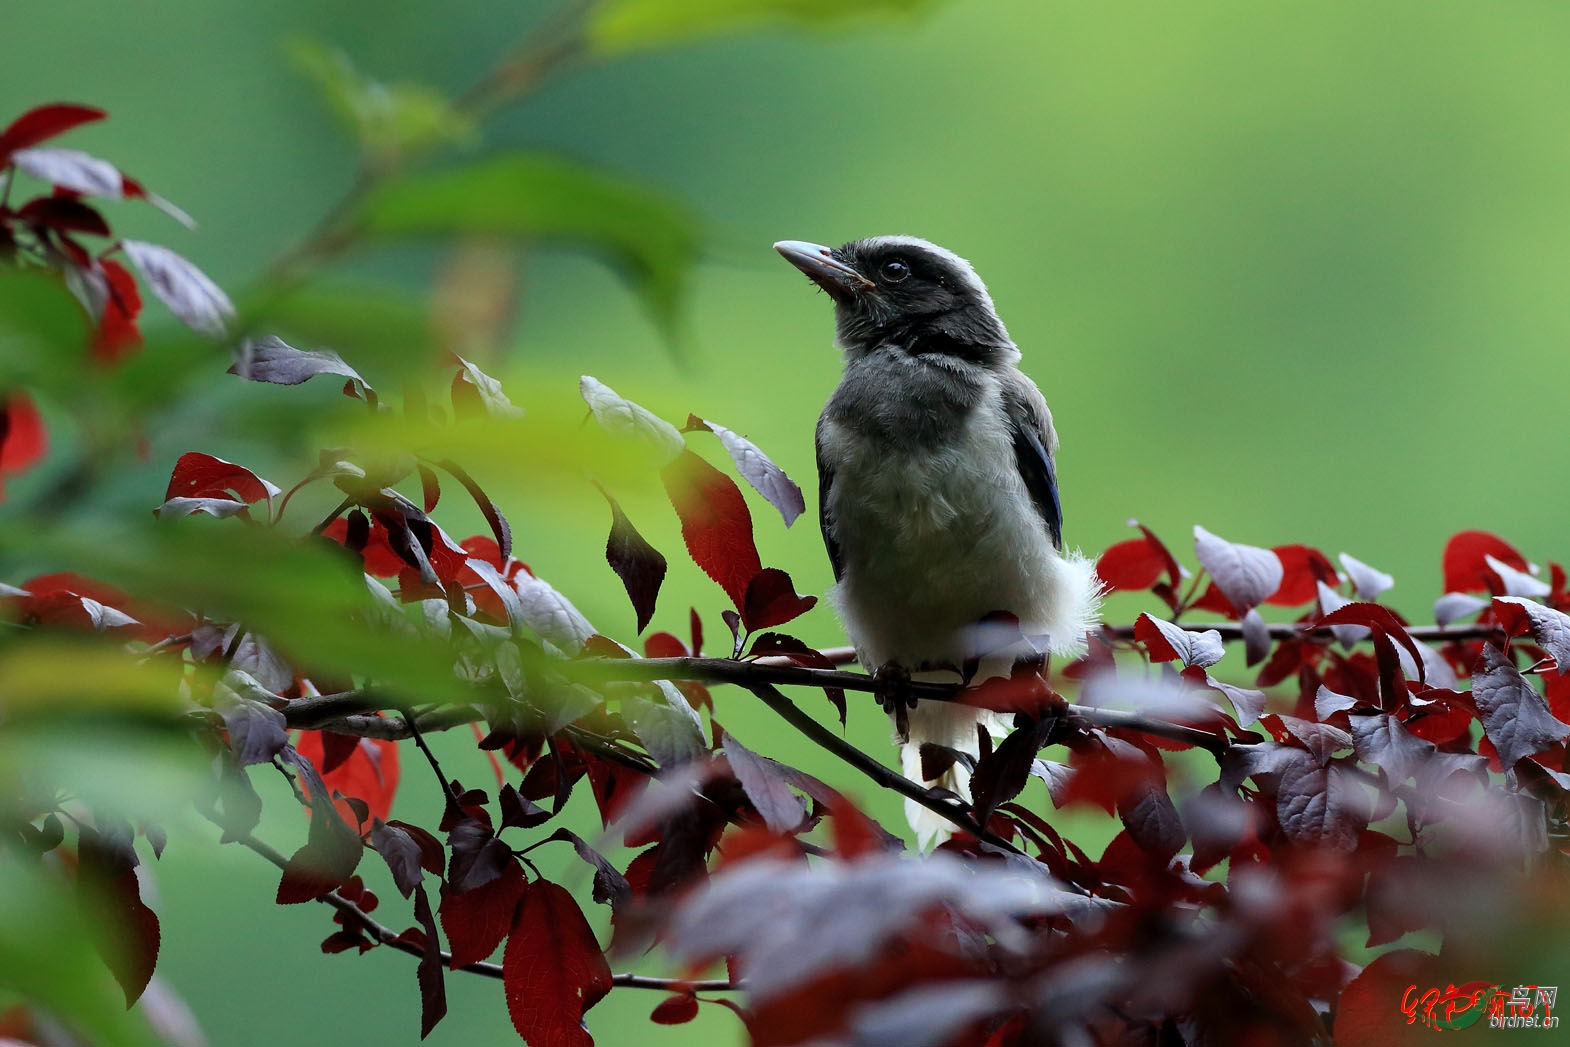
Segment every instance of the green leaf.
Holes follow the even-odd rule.
[[[4,551],[67,566],[157,604],[202,611],[222,620],[238,621],[260,634],[305,672],[340,682],[355,676],[371,677],[382,690],[423,701],[468,700],[473,693],[452,674],[452,652],[438,639],[401,635],[370,623],[372,602],[357,564],[328,539],[297,539],[263,528],[195,516],[173,522],[139,521],[97,528],[76,540],[64,534],[37,534],[37,528],[21,527],[0,539]]]
[[[68,392],[80,378],[90,329],[86,313],[58,276],[38,269],[13,269],[0,267],[0,386],[26,385],[57,394]]]
[[[110,978],[92,942],[91,933],[72,891],[40,864],[28,864],[9,850],[0,855],[0,986],[58,1016],[85,1041],[109,1047],[155,1044],[140,1012],[127,1013],[122,994]]]
[[[528,240],[568,241],[602,253],[632,284],[667,334],[672,334],[688,271],[698,252],[694,218],[682,206],[657,191],[614,174],[557,157],[530,153],[509,153],[447,170],[394,176],[371,190],[358,216],[360,231],[372,236],[389,237],[464,235],[508,236]]]
[[[291,57],[299,70],[315,82],[331,109],[355,133],[365,154],[375,166],[384,167],[403,156],[436,144],[472,144],[478,138],[476,123],[433,88],[412,82],[384,83],[367,77],[357,69],[347,55],[313,40],[301,39],[290,44]]]
[[[613,54],[670,44],[680,40],[736,30],[761,21],[791,21],[809,23],[825,23],[872,14],[909,14],[929,5],[931,0],[611,0],[596,9],[586,28],[591,49],[603,54]]]

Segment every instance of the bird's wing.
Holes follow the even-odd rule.
[[[1062,550],[1062,515],[1053,456],[1058,443],[1050,412],[1039,389],[1023,374],[1017,374],[1004,385],[1004,402],[1010,428],[1017,467],[1056,548]]]
[[[824,542],[831,564],[836,582],[841,580],[843,573],[843,557],[836,533],[835,526],[829,507],[830,493],[834,477],[833,467],[825,454],[823,426],[821,420],[815,435],[816,458],[819,481],[819,523]]]

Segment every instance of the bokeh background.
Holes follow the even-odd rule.
[[[838,377],[829,303],[768,249],[780,237],[832,242],[893,231],[927,236],[973,260],[1057,415],[1067,539],[1093,553],[1126,536],[1130,516],[1152,526],[1192,565],[1191,526],[1260,546],[1298,541],[1354,555],[1396,576],[1391,602],[1421,621],[1439,590],[1439,554],[1447,535],[1470,526],[1499,532],[1537,562],[1565,556],[1566,471],[1560,450],[1570,366],[1570,7],[1530,0],[1244,4],[950,0],[908,17],[861,19],[826,32],[772,23],[572,70],[499,114],[454,162],[517,146],[550,148],[645,181],[688,203],[704,230],[684,331],[674,349],[611,269],[571,249],[473,245],[357,252],[331,271],[415,302],[455,280],[515,296],[503,338],[474,350],[524,408],[555,419],[579,412],[577,377],[587,372],[678,423],[691,410],[751,436],[814,495],[811,424]],[[550,6],[462,0],[433,5],[311,0],[67,5],[21,0],[6,10],[0,117],[56,99],[104,106],[113,117],[62,142],[109,158],[198,218],[194,233],[130,203],[113,209],[118,230],[175,247],[238,296],[317,221],[353,178],[356,150],[290,57],[290,41],[308,39],[345,51],[366,74],[460,93]],[[412,961],[402,955],[321,956],[316,943],[332,929],[324,909],[272,905],[276,872],[184,811],[177,780],[169,783],[171,844],[156,869],[165,938],[159,972],[189,1001],[213,1044],[413,1042],[419,1025]],[[268,427],[269,391],[221,378],[218,367],[198,401],[159,423],[144,461],[113,476],[90,509],[105,518],[156,506],[177,454],[199,448],[255,467],[286,487],[316,462],[310,435]],[[606,633],[632,639],[632,612],[602,558],[608,511],[586,482],[491,492],[512,517],[520,554]],[[636,524],[674,564],[654,627],[683,632],[689,604],[718,636],[723,594],[680,558],[677,524],[652,481],[617,491]],[[721,1009],[674,1030],[645,1022],[657,995],[615,991],[589,1018],[600,1044],[738,1043],[739,1024]],[[718,717],[749,745],[826,774],[895,825],[899,808],[821,760],[741,694],[718,690]],[[810,514],[789,530],[757,499],[752,504],[764,561],[789,569],[804,592],[821,593],[831,579]],[[450,976],[452,1011],[433,1044],[512,1041],[499,983]],[[260,832],[288,851],[304,824],[283,790],[265,781],[270,810]],[[869,703],[852,704],[852,740],[883,753],[888,729]],[[408,760],[401,813],[434,821],[423,768]],[[442,739],[452,772],[480,784],[490,772],[463,737]],[[831,612],[820,606],[795,629],[819,645],[842,642]],[[1144,604],[1120,595],[1108,617],[1127,622]],[[48,482],[49,468],[12,486],[21,498]],[[559,873],[581,891],[587,879],[563,863]],[[349,359],[373,377],[374,352]]]

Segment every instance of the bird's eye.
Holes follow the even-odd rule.
[[[884,280],[891,283],[902,281],[910,274],[910,268],[905,262],[898,260],[891,260],[882,265],[880,272]]]

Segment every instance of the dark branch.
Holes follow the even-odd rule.
[[[805,736],[885,788],[890,789],[932,811],[972,835],[996,846],[1017,854],[1023,854],[1015,845],[991,832],[973,818],[963,805],[941,798],[847,742],[801,709],[778,689],[765,683],[749,685],[749,690]]]
[[[376,920],[355,904],[334,891],[320,896],[316,899],[340,912],[377,942],[419,959],[424,957],[424,949],[408,941],[401,940],[398,933]],[[629,973],[613,975],[612,984],[619,987],[653,989],[670,992],[709,991],[739,991],[741,987],[727,979],[692,980],[660,978]],[[287,868],[288,858],[271,846],[249,834],[234,837],[236,842],[262,857],[281,870]],[[486,962],[475,962],[457,970],[499,980],[503,978],[502,965]],[[444,966],[450,969],[451,953],[441,952],[440,958]]]

